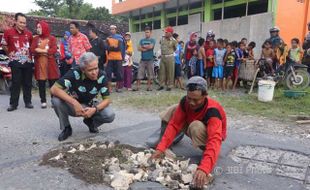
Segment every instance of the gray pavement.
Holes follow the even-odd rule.
[[[63,143],[57,142],[57,137],[60,132],[57,118],[52,109],[41,110],[37,95],[34,95],[35,110],[25,109],[21,102],[18,110],[10,113],[6,112],[9,96],[0,95],[0,189],[97,189],[111,189],[102,185],[89,185],[80,180],[73,177],[68,171],[39,165],[42,155],[50,150],[69,143],[75,143],[90,140],[98,141],[119,140],[123,143],[131,144],[137,146],[145,146],[144,141],[159,126],[160,122],[156,114],[129,109],[114,107],[116,114],[116,120],[111,124],[102,126],[98,135],[89,134],[87,128],[79,118],[72,118],[73,136]],[[217,190],[233,189],[244,190],[269,190],[273,189],[292,190],[299,190],[310,189],[310,141],[306,139],[302,140],[295,138],[257,133],[252,131],[240,130],[230,126],[227,140],[224,142],[220,157],[214,174],[216,178],[214,184],[208,189]],[[192,148],[189,139],[187,138],[172,148],[175,153],[193,158],[194,162],[200,160],[201,152]],[[138,183],[133,185],[131,189],[164,189],[157,184],[151,183]]]

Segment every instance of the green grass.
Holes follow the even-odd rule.
[[[236,111],[242,114],[246,114],[263,116],[274,119],[281,120],[288,120],[288,115],[310,115],[310,89],[308,88],[308,93],[306,96],[298,98],[289,98],[285,97],[283,93],[283,89],[275,89],[275,93],[273,101],[266,103],[257,101],[257,94],[253,94],[249,95],[241,91],[235,92],[227,92],[225,93],[217,91],[209,91],[209,96],[215,99],[221,103],[228,112],[232,112]],[[185,91],[176,90],[169,92],[159,92],[155,91],[151,92],[127,92],[120,95],[118,94],[113,94],[112,98],[115,104],[119,106],[128,106],[133,107],[139,109],[157,112],[171,105],[178,103],[179,101],[186,93]]]
[[[286,120],[289,115],[299,115],[310,114],[310,90],[308,90],[308,94],[306,96],[297,98],[288,98],[284,96],[283,89],[276,89],[275,92],[273,101],[267,103],[258,101],[257,94],[252,94],[250,95],[246,94],[238,96],[229,95],[229,94],[218,95],[214,94],[219,97],[215,98],[226,108],[234,109],[245,114],[265,116],[266,117],[282,120]],[[211,98],[213,93],[211,93]]]

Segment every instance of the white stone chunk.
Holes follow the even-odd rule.
[[[59,160],[63,158],[63,154],[62,153],[58,154],[58,155],[54,157],[49,159],[50,160],[55,160],[55,161]]]
[[[97,145],[93,143],[90,147],[86,149],[87,151],[97,147]]]
[[[68,151],[66,152],[74,154],[77,150],[78,149],[73,148]]]
[[[78,150],[81,151],[85,151],[85,149],[84,145],[80,144]]]
[[[190,184],[188,183],[192,182],[193,178],[193,175],[190,173],[188,174],[182,174],[181,178],[183,183],[186,184]]]

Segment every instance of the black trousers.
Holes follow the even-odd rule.
[[[31,103],[32,94],[31,96],[32,83],[33,69],[33,68],[29,66],[25,67],[19,67],[13,66],[11,67],[12,73],[12,84],[10,89],[11,93],[10,100],[10,105],[17,107],[19,102],[19,97],[21,88],[22,86],[23,94],[23,99],[25,104]]]
[[[46,100],[46,82],[47,80],[38,80],[39,91],[40,99],[41,99],[41,103],[44,103],[48,102]],[[52,79],[54,80],[48,80],[49,83],[49,88],[51,88],[56,81],[56,79]]]

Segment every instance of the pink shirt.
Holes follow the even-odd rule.
[[[91,49],[92,47],[86,35],[85,35],[80,32],[79,32],[74,36],[75,35],[71,35],[68,41],[69,43],[69,50],[71,53],[77,64],[79,64],[79,59],[83,53],[84,53]]]

